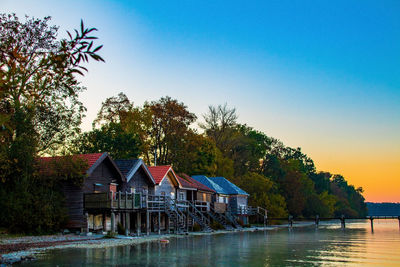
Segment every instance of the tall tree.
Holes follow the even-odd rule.
[[[45,195],[51,188],[35,190],[37,183],[35,176],[35,159],[38,153],[51,153],[63,144],[67,137],[79,133],[79,126],[85,109],[77,97],[84,89],[76,79],[76,75],[82,75],[86,68],[82,65],[91,59],[98,61],[104,61],[97,53],[102,46],[94,46],[95,37],[91,35],[97,29],[93,28],[85,28],[82,21],[79,30],[75,30],[74,34],[68,33],[69,39],[56,40],[58,27],[49,25],[50,16],[43,19],[26,18],[22,23],[16,15],[0,14],[0,138],[1,142],[0,153],[0,172],[1,181],[0,192],[0,224],[4,223],[3,218],[17,218],[24,205],[31,205],[30,199],[46,199]],[[30,219],[29,213],[41,213],[43,206],[37,205],[25,211],[22,223]]]
[[[186,106],[178,101],[167,96],[168,97],[163,97],[157,101],[153,101],[149,103],[145,103],[145,108],[149,108],[152,113],[152,123],[150,133],[151,142],[153,147],[149,154],[152,152],[154,157],[146,156],[149,158],[153,158],[153,162],[160,164],[169,164],[173,163],[173,157],[182,148],[181,144],[185,136],[189,130],[189,126],[197,119],[194,113],[189,112]]]

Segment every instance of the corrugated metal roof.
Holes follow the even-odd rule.
[[[242,195],[249,195],[249,194],[231,182],[225,178],[223,177],[209,177],[210,181],[211,180],[223,188],[228,194],[233,195],[237,194]]]
[[[211,180],[206,176],[202,175],[194,175],[196,176],[192,176],[192,178],[210,188],[216,191],[216,193],[221,194],[228,194],[228,192],[222,187]]]
[[[183,179],[184,179],[189,182],[193,184],[193,186],[199,190],[215,193],[216,191],[203,184],[189,176],[185,174],[182,174]]]

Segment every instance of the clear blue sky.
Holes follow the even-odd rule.
[[[97,26],[106,64],[89,64],[89,74],[81,81],[88,89],[81,97],[89,110],[83,128],[88,130],[103,99],[123,91],[137,104],[167,95],[182,101],[199,116],[207,111],[207,105],[225,103],[238,109],[239,120],[282,140],[290,146],[300,147],[314,159],[319,169],[341,173],[357,186],[365,186],[367,198],[374,200],[395,199],[400,202],[399,187],[384,199],[383,191],[375,192],[376,181],[387,185],[386,192],[392,183],[400,179],[400,113],[400,1],[189,1],[37,1],[1,0],[0,8],[4,12],[15,12],[21,17],[25,14],[41,17],[51,14],[53,23],[60,26],[60,32],[77,27],[81,18],[90,26]],[[382,169],[392,170],[383,174]]]

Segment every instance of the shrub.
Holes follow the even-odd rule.
[[[114,238],[116,235],[117,234],[111,231],[106,232],[108,233],[102,238]]]
[[[121,223],[118,223],[117,228],[117,230],[118,234],[123,235],[125,235],[125,229]]]
[[[195,223],[194,223],[193,227],[193,231],[196,232],[201,231],[201,226],[199,224]]]
[[[213,230],[220,230],[224,229],[224,226],[220,223],[216,221],[213,221],[210,226]]]

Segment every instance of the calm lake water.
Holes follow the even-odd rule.
[[[155,243],[100,249],[76,249],[54,250],[40,256],[37,261],[24,263],[23,265],[36,266],[157,266],[171,267],[176,266],[289,266],[330,265],[341,266],[345,265],[354,266],[362,265],[379,266],[400,266],[400,233],[398,220],[374,220],[374,233],[371,232],[369,221],[360,221],[346,224],[346,230],[340,229],[340,223],[322,223],[318,229],[313,226],[295,228],[290,231],[286,228],[281,228],[276,230],[188,237],[170,239],[170,243],[166,245]]]

